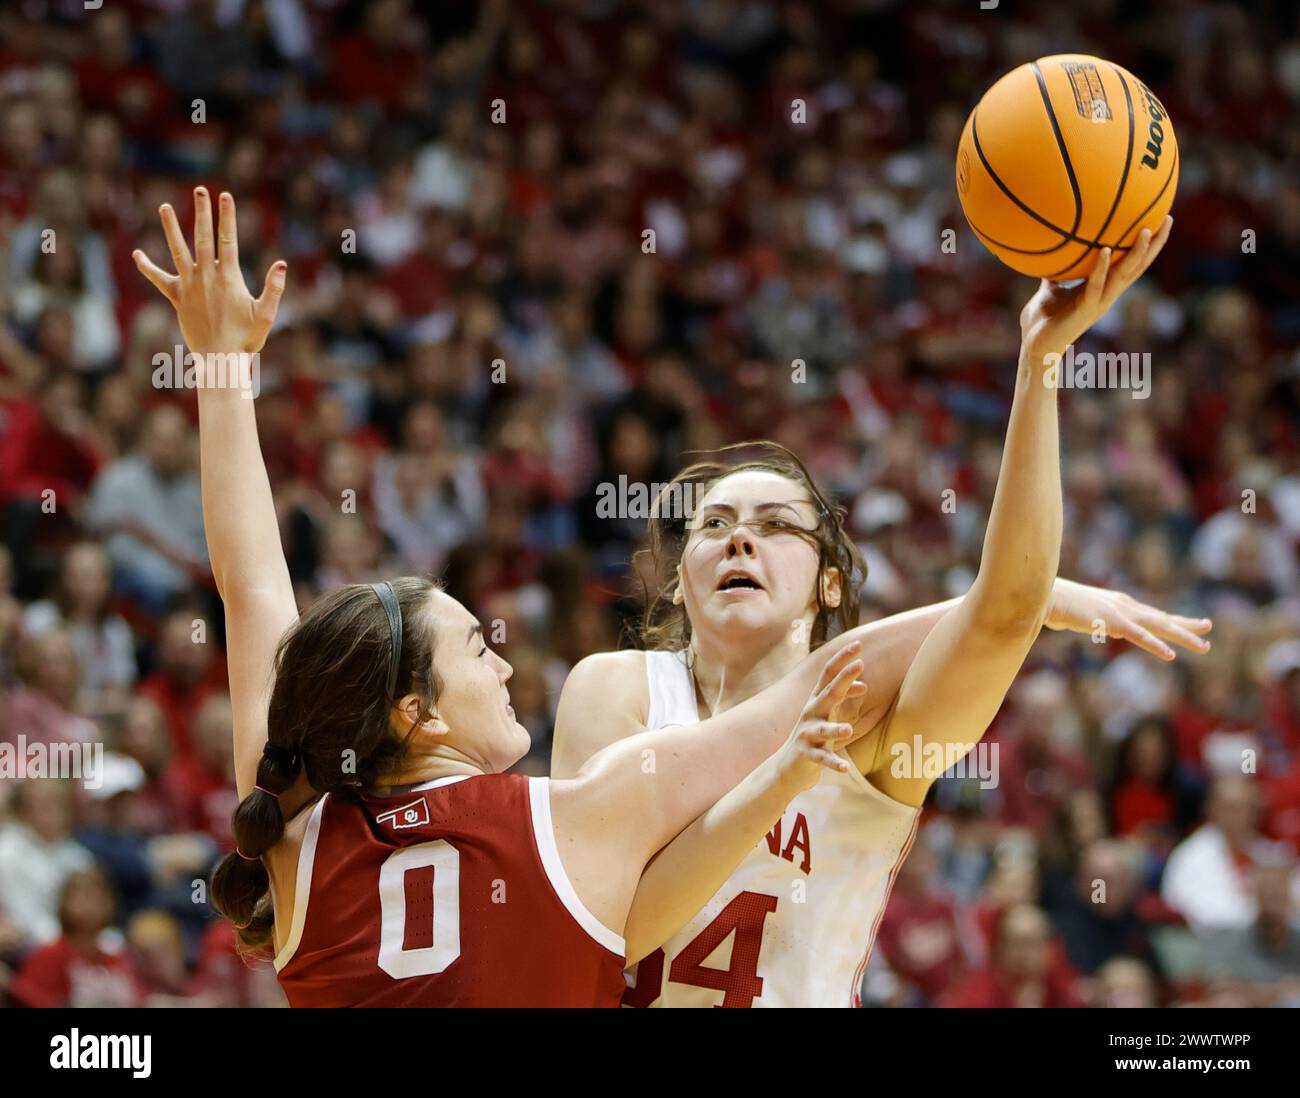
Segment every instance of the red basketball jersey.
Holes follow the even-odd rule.
[[[561,864],[552,826],[549,779],[506,775],[443,778],[387,797],[348,798],[325,794],[312,810],[300,855],[292,931],[275,960],[280,982],[292,1006],[448,1007],[453,1006],[617,1006],[624,988],[624,941],[584,907]]]

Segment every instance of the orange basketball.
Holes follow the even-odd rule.
[[[1163,106],[1146,86],[1121,67],[1093,56],[1068,54],[1042,58],[1007,73],[987,91],[968,118],[960,139],[956,163],[957,190],[966,218],[981,241],[1003,262],[1023,274],[1062,281],[1083,277],[1091,271],[1102,246],[1115,248],[1114,260],[1127,250],[1144,227],[1157,231],[1173,203],[1178,177],[1178,150],[1173,128]]]

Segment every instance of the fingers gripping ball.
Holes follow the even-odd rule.
[[[1145,227],[1157,232],[1172,205],[1177,186],[1179,158],[1173,127],[1161,103],[1141,81],[1116,64],[1088,55],[1053,55],[1018,67],[993,84],[973,110],[960,137],[956,163],[956,186],[965,216],[980,240],[1004,263],[1023,274],[1061,282],[1084,277],[1092,270],[1102,247],[1113,247],[1118,261]]]

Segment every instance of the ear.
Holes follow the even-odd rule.
[[[683,580],[682,571],[680,563],[676,567],[676,583],[672,600],[672,605],[684,605]]]
[[[409,694],[399,699],[390,715],[390,719],[397,727],[398,734],[404,736],[413,731],[428,735],[445,736],[450,730],[448,725],[438,716],[436,708],[422,720],[420,720],[422,702],[418,695]]]
[[[829,567],[823,571],[820,582],[822,603],[829,608],[838,608],[842,598],[842,574],[839,568]]]

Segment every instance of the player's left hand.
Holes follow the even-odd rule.
[[[866,685],[857,677],[863,669],[863,661],[857,657],[862,643],[854,641],[839,651],[829,660],[790,737],[776,755],[778,769],[801,789],[808,789],[817,784],[823,768],[847,774],[853,765],[837,753],[867,731],[844,719],[843,706],[868,692]]]
[[[1092,634],[1100,631],[1107,638],[1125,639],[1160,659],[1171,662],[1176,654],[1171,644],[1199,653],[1210,651],[1210,642],[1203,636],[1213,628],[1209,618],[1195,619],[1169,613],[1143,603],[1123,592],[1086,585],[1058,578],[1055,583],[1051,603],[1045,624],[1050,629]]]
[[[1021,312],[1022,348],[1035,367],[1041,366],[1043,356],[1050,353],[1060,353],[1084,334],[1147,269],[1162,250],[1170,235],[1173,219],[1168,216],[1155,236],[1144,228],[1129,251],[1118,261],[1112,263],[1112,250],[1108,248],[1102,250],[1093,270],[1083,284],[1068,288],[1044,279],[1036,293]]]

